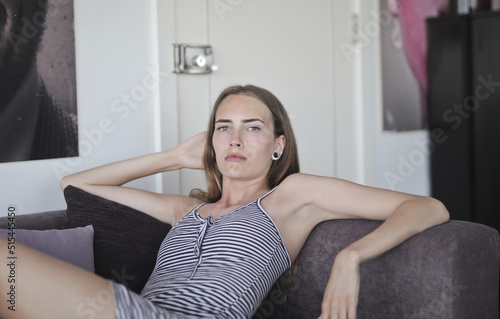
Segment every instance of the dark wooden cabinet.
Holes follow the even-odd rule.
[[[430,131],[439,131],[446,136],[446,140],[436,144],[431,156],[431,183],[432,195],[445,203],[454,219],[475,221],[500,229],[500,61],[500,12],[489,12],[459,16],[445,16],[427,20],[428,55],[427,60],[429,94],[428,98]]]

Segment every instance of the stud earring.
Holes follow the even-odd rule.
[[[276,151],[272,153],[272,160],[276,161],[276,160],[280,159],[280,158],[282,154],[282,153]]]

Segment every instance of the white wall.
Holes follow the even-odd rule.
[[[325,0],[309,2],[297,1],[291,6],[288,0],[219,1],[203,0],[168,0],[163,2],[173,2],[175,25],[175,43],[207,43],[213,46],[215,64],[220,68],[210,75],[194,75],[182,74],[176,75],[177,97],[167,109],[177,108],[179,138],[183,140],[206,128],[207,122],[212,106],[220,92],[229,85],[250,83],[267,88],[279,98],[288,111],[296,135],[299,151],[301,170],[308,173],[333,176],[335,172],[335,134],[333,96],[332,14],[334,10],[331,0]],[[194,187],[205,187],[203,175],[196,171],[183,170],[180,175],[180,193],[187,194]],[[169,16],[167,11],[162,16]]]
[[[176,8],[173,1],[139,0],[75,0],[75,15],[78,103],[81,156],[77,158],[9,163],[0,164],[0,216],[7,212],[7,206],[14,203],[18,208],[18,214],[65,208],[65,202],[58,185],[60,175],[64,175],[106,163],[172,147],[179,141],[178,109],[165,107],[177,101],[177,77],[171,73],[171,45],[177,38],[173,21]],[[429,160],[419,156],[425,153],[426,132],[388,133],[381,130],[380,52],[376,35],[349,63],[339,45],[351,40],[351,34],[345,31],[345,25],[349,26],[350,11],[361,14],[361,27],[373,19],[371,12],[378,10],[377,1],[355,1],[331,0],[333,11],[334,92],[333,97],[335,110],[334,125],[336,130],[334,171],[337,176],[366,184],[421,194],[429,194]],[[164,174],[163,184],[159,177],[150,177],[134,182],[134,186],[157,191],[177,192],[180,188],[178,173]],[[161,90],[147,90],[152,70],[157,72]],[[136,104],[133,108],[119,101],[128,95]]]
[[[333,0],[333,30],[334,46],[333,50],[334,70],[334,94],[335,123],[333,123],[336,133],[336,163],[336,177],[362,184],[366,183],[364,147],[365,142],[363,137],[366,130],[363,121],[364,106],[361,99],[363,93],[360,82],[361,54],[356,53],[351,55],[346,54],[345,48],[352,45],[352,13],[359,11],[359,4],[355,1]]]
[[[214,99],[222,88],[233,82],[247,82],[264,83],[281,98],[290,113],[296,133],[303,146],[300,150],[303,172],[334,176],[369,185],[423,195],[429,195],[429,160],[426,149],[427,132],[423,130],[397,133],[382,131],[380,32],[373,32],[373,24],[383,27],[374,20],[378,11],[378,0],[366,1],[328,0],[305,4],[301,3],[278,10],[281,1],[263,2],[236,2],[225,11],[223,19],[214,12],[214,2],[203,0],[187,2],[180,0],[167,0],[172,3],[170,10],[173,14],[175,34],[171,38],[172,42],[207,43],[213,45],[215,61],[219,66],[219,71],[205,76],[176,75],[177,95],[167,109],[177,108],[179,136],[181,140],[193,135],[204,125]],[[351,21],[353,12],[360,17],[359,25],[361,32],[371,32],[366,43],[360,44],[353,54],[346,54],[345,48],[352,43],[353,38]],[[203,187],[199,172],[183,171],[180,175],[180,191],[185,194],[193,187]],[[267,35],[276,33],[280,28],[297,31],[268,40]],[[265,53],[247,54],[260,47],[265,48]],[[308,35],[308,42],[300,38],[305,31]],[[288,59],[288,69],[279,67]],[[279,78],[280,74],[288,75],[286,79]],[[276,14],[272,19],[266,16],[271,13]],[[328,124],[317,122],[318,117]],[[273,21],[271,26],[266,25],[267,21]],[[332,15],[325,15],[330,9]],[[310,27],[315,31],[307,33]],[[207,90],[210,97],[207,104]]]
[[[421,195],[430,195],[430,178],[429,139],[427,130],[419,130],[403,132],[395,132],[383,131],[383,112],[381,78],[380,33],[375,30],[385,27],[384,23],[375,19],[379,11],[378,0],[366,1],[356,0],[360,3],[352,10],[360,16],[359,31],[364,33],[365,41],[358,46],[359,51],[351,57],[360,66],[357,75],[356,87],[362,103],[362,110],[360,120],[362,131],[363,165],[363,183],[374,186]]]
[[[13,204],[17,206],[18,214],[57,209],[64,209],[66,205],[58,184],[60,176],[90,168],[105,163],[153,152],[160,149],[159,104],[159,92],[154,87],[168,81],[168,73],[154,79],[151,74],[158,73],[158,58],[156,0],[105,0],[75,0],[75,22],[78,114],[80,147],[80,156],[76,158],[5,163],[0,164],[0,216],[7,215],[7,205]],[[157,178],[146,178],[133,183],[139,187],[152,190],[160,189]],[[129,95],[130,106],[122,101]]]

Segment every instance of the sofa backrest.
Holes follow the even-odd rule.
[[[4,229],[8,228],[10,222],[14,221],[16,229],[46,230],[49,229],[61,229],[63,224],[66,219],[66,210],[57,210],[53,211],[49,211],[40,213],[37,213],[18,215],[15,216],[15,220],[9,219],[9,217],[0,217],[0,228]]]

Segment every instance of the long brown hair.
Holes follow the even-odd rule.
[[[268,187],[273,188],[280,184],[287,176],[300,171],[296,141],[294,135],[288,115],[278,98],[266,89],[252,85],[238,86],[227,87],[219,96],[215,103],[210,117],[204,157],[204,168],[207,184],[207,191],[202,191],[198,189],[191,192],[191,195],[207,202],[215,202],[221,198],[222,192],[222,175],[217,166],[216,158],[212,140],[215,128],[216,113],[220,105],[228,96],[235,95],[246,95],[254,98],[266,105],[271,112],[274,125],[274,136],[277,137],[283,135],[286,141],[286,145],[283,153],[280,159],[273,162],[267,175]]]

